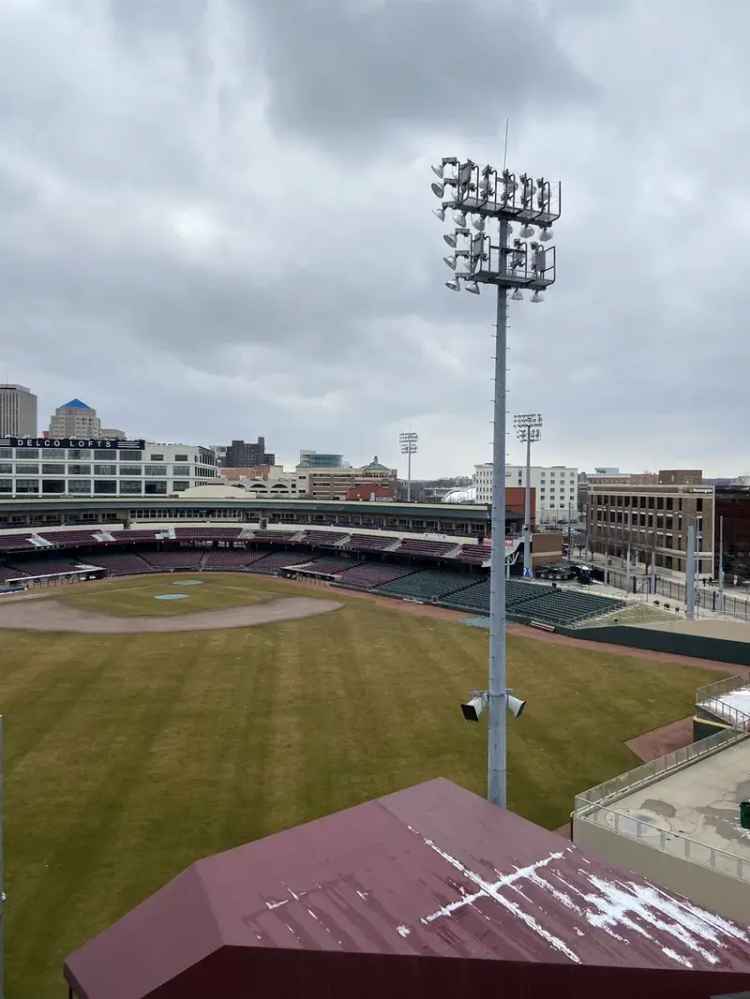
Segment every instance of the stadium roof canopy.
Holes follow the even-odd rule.
[[[586,856],[570,842],[440,778],[199,861],[67,959],[64,972],[74,995],[88,999],[184,999],[313,996],[382,999],[383,995],[449,997],[485,994],[511,999],[534,996],[631,998],[634,994],[693,999],[750,988],[750,929],[709,913],[631,873]]]

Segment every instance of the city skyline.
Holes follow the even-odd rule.
[[[429,164],[445,152],[501,161],[506,117],[510,119],[508,165],[563,180],[566,208],[559,227],[560,278],[539,308],[519,302],[510,330],[509,411],[544,410],[546,425],[537,460],[586,468],[612,463],[624,468],[702,467],[708,477],[750,472],[741,441],[724,429],[742,424],[747,361],[742,268],[705,254],[717,231],[728,245],[741,245],[746,227],[741,171],[744,160],[744,93],[749,82],[742,41],[750,10],[663,4],[656,15],[636,3],[597,7],[582,1],[524,10],[524,46],[517,45],[511,7],[468,0],[458,24],[449,5],[398,4],[344,1],[288,14],[288,5],[175,3],[161,9],[136,1],[112,6],[5,5],[0,13],[1,105],[11,108],[0,144],[4,379],[32,386],[45,413],[72,395],[98,400],[107,420],[150,438],[203,442],[263,431],[287,465],[300,446],[396,457],[399,431],[414,430],[421,438],[414,476],[456,475],[490,457],[492,301],[486,294],[472,311],[443,287],[444,268],[433,250],[441,227],[430,215]],[[507,67],[507,83],[491,114],[466,96],[494,87],[497,64]],[[295,269],[297,246],[305,246],[304,265]]]

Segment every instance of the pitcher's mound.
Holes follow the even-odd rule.
[[[103,634],[161,632],[178,632],[248,627],[261,624],[309,617],[339,609],[343,605],[333,600],[302,597],[276,599],[262,604],[199,612],[172,617],[120,617],[92,612],[67,606],[53,599],[12,602],[0,608],[0,629],[14,629],[40,631],[55,631]]]

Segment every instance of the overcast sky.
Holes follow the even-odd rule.
[[[705,2],[562,0],[522,4],[487,0],[168,0],[2,0],[0,10],[0,379],[29,385],[39,396],[41,430],[54,407],[77,395],[133,437],[207,444],[262,435],[279,460],[293,464],[300,448],[342,452],[350,461],[398,463],[397,432],[413,428],[421,437],[414,475],[465,474],[490,457],[494,295],[457,295],[446,289],[441,223],[431,214],[430,164],[444,154],[502,162],[505,119],[510,118],[509,166],[563,180],[563,216],[556,228],[558,281],[542,305],[512,303],[508,382],[510,412],[541,411],[546,422],[535,460],[579,466],[610,465],[632,470],[701,466],[711,476],[750,472],[748,445],[748,154],[750,6],[744,0]],[[510,437],[509,459],[521,460],[521,446]]]

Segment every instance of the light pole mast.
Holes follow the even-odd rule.
[[[535,179],[524,173],[517,177],[508,168],[500,171],[488,164],[481,168],[469,159],[462,162],[457,157],[445,157],[432,169],[439,179],[430,186],[442,205],[434,212],[442,222],[450,209],[457,227],[442,238],[454,253],[443,260],[454,274],[445,286],[458,293],[462,287],[473,295],[480,295],[480,283],[497,286],[493,456],[493,487],[491,520],[492,546],[490,597],[489,689],[477,699],[489,706],[488,757],[488,799],[505,808],[507,795],[506,710],[521,712],[508,689],[506,669],[505,542],[506,359],[507,341],[508,291],[515,302],[523,299],[522,288],[530,289],[532,303],[543,302],[544,290],[556,280],[556,248],[542,245],[552,238],[551,226],[560,216],[560,187],[542,177]],[[519,224],[518,237],[511,240],[514,224]],[[538,240],[523,242],[535,235],[535,226],[539,227]],[[490,234],[489,227],[497,223],[497,237]]]
[[[531,553],[531,505],[530,501],[531,493],[530,481],[531,459],[531,444],[540,440],[543,421],[541,414],[517,414],[514,418],[514,423],[518,439],[526,444],[526,475],[523,537],[524,541],[524,566],[523,573],[524,577],[532,577],[533,573]]]
[[[407,502],[411,502],[411,456],[418,451],[418,434],[415,432],[402,432],[399,436],[400,448],[402,454],[407,454],[408,458],[407,495]]]

